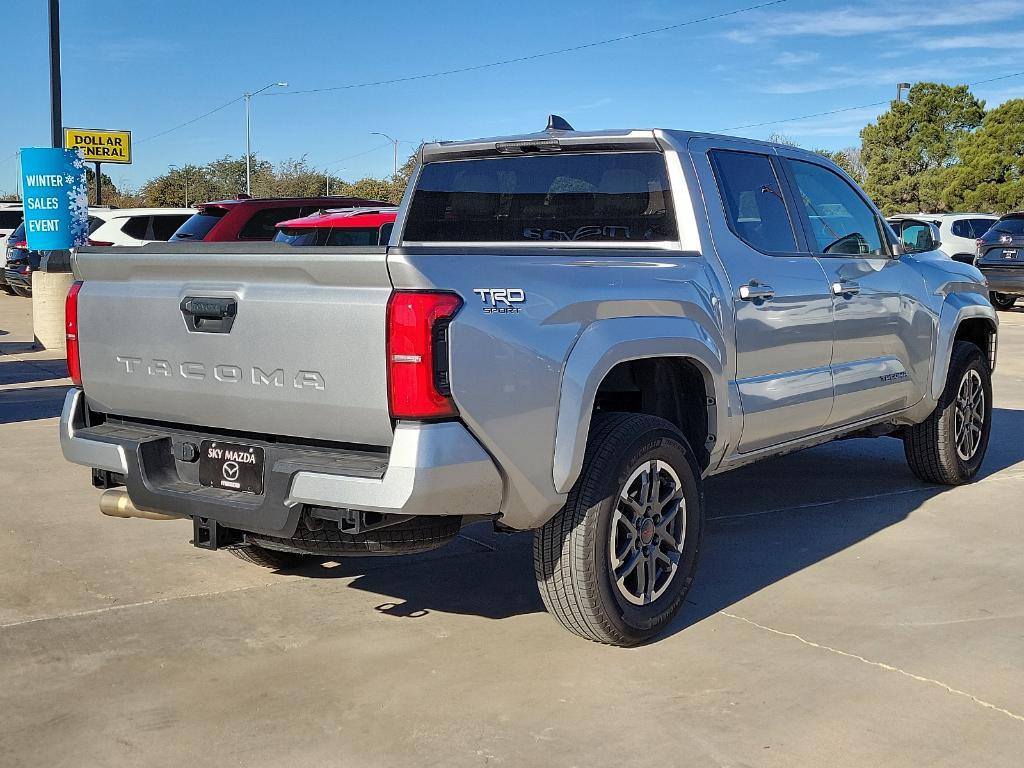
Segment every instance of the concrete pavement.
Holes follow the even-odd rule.
[[[30,301],[0,295],[0,714],[0,766],[471,766],[492,764],[555,766],[1020,766],[1024,740],[1024,309],[1002,314],[1000,361],[995,380],[996,422],[982,480],[957,490],[923,486],[909,473],[896,440],[839,442],[732,473],[708,482],[709,525],[702,565],[686,607],[667,637],[647,647],[625,650],[592,645],[561,630],[544,613],[533,584],[529,536],[497,536],[478,525],[445,549],[415,557],[318,563],[299,573],[275,573],[189,546],[189,523],[104,519],[85,469],[63,463],[57,442],[56,417],[66,385],[60,360],[31,350]]]

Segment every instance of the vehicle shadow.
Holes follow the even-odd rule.
[[[67,384],[50,386],[17,388],[0,390],[0,424],[6,424],[52,418],[60,415],[68,388]]]
[[[55,380],[67,378],[68,374],[66,360],[52,360],[24,361],[18,360],[4,361],[0,360],[0,385],[11,384],[21,384]]]
[[[831,556],[907,518],[926,501],[946,491],[945,487],[922,484],[907,468],[901,442],[895,439],[857,439],[837,442],[743,468],[706,481],[708,519],[699,571],[685,606],[668,631],[676,633],[789,576]],[[466,528],[461,536],[441,550],[414,556],[371,558],[342,558],[313,563],[292,573],[315,578],[353,578],[350,587],[386,598],[374,609],[392,617],[417,618],[435,611],[500,619],[544,610],[533,581],[530,534],[495,535],[485,523]],[[991,445],[980,476],[985,477],[1024,462],[1024,443],[1018,438],[1024,428],[1024,410],[995,409]]]

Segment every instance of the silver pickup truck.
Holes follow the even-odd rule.
[[[979,271],[937,254],[935,237],[902,244],[854,182],[825,158],[789,146],[672,130],[575,131],[556,117],[538,134],[424,145],[388,246],[299,248],[280,244],[161,244],[130,250],[82,249],[68,305],[69,363],[76,385],[67,396],[59,431],[65,458],[92,468],[103,512],[123,517],[192,518],[196,546],[227,549],[254,563],[285,568],[307,557],[417,552],[444,545],[469,523],[488,520],[501,530],[533,531],[536,580],[548,611],[569,630],[591,640],[620,645],[643,643],[670,624],[695,576],[705,516],[702,479],[751,462],[848,436],[900,438],[911,469],[925,482],[960,485],[974,478],[986,452],[992,411],[990,376],[996,359],[997,319]]]

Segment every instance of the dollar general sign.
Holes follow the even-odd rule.
[[[129,164],[132,162],[131,155],[131,131],[70,128],[64,127],[65,149],[80,149],[84,159],[89,162]]]

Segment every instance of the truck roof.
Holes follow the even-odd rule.
[[[525,151],[542,154],[546,151],[557,151],[561,148],[600,150],[660,151],[663,147],[662,140],[667,139],[682,147],[692,138],[716,140],[736,140],[821,157],[810,151],[788,145],[716,133],[660,128],[629,128],[579,131],[550,129],[533,133],[462,140],[425,143],[421,149],[423,162],[454,158],[502,154],[517,155]]]

